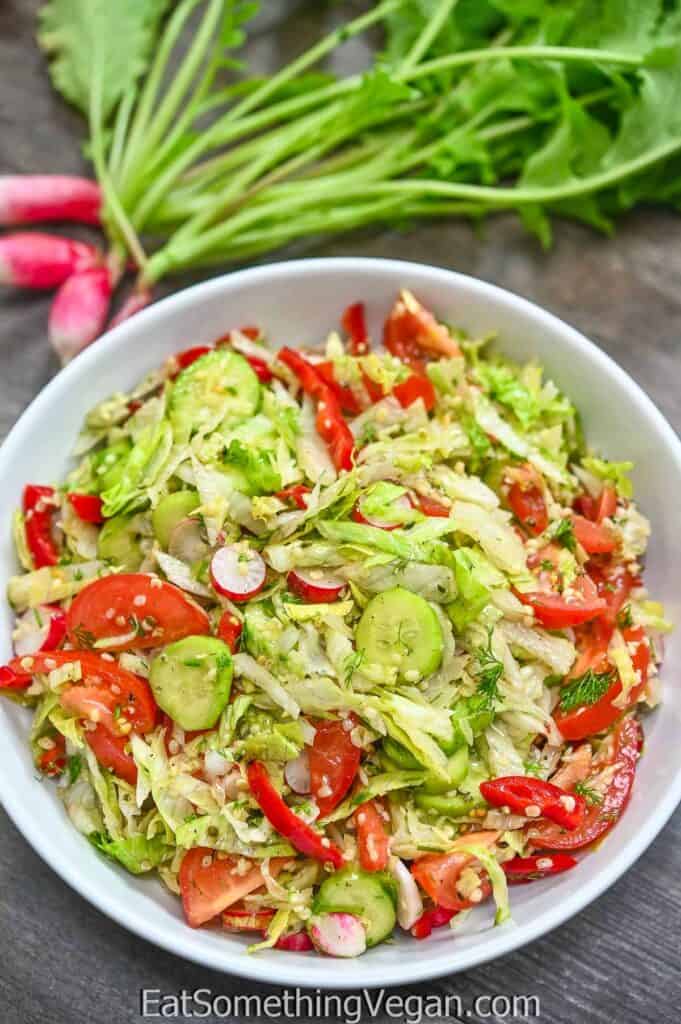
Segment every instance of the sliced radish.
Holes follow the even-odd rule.
[[[13,636],[13,642],[15,654],[20,657],[32,655],[40,651],[55,650],[59,647],[63,640],[66,632],[66,616],[60,607],[51,605],[41,605],[35,608],[28,609],[17,621]]]
[[[232,768],[233,762],[226,759],[217,751],[210,750],[204,754],[204,770],[207,777],[212,781],[227,774]]]
[[[309,603],[331,603],[337,599],[347,584],[342,578],[318,569],[310,569],[306,570],[291,570],[287,577],[287,583],[290,590],[303,600]]]
[[[211,581],[216,591],[236,602],[248,601],[263,589],[266,578],[266,565],[259,553],[243,543],[223,546],[212,556],[210,568]]]
[[[296,793],[302,795],[309,794],[311,789],[311,781],[309,760],[307,751],[303,751],[298,757],[286,763],[284,770],[285,779],[289,787]]]
[[[315,916],[310,922],[309,933],[314,945],[319,951],[331,956],[349,958],[361,955],[366,950],[366,932],[359,918],[352,914],[341,912],[334,912]]]
[[[394,530],[404,525],[404,522],[396,522],[384,519],[373,517],[368,517],[363,514],[361,509],[362,503],[361,498],[352,513],[352,519],[356,522],[367,525],[386,530]],[[403,493],[394,503],[395,507],[400,509],[409,510],[413,507],[408,495]]]
[[[417,884],[408,868],[399,858],[392,858],[390,864],[390,870],[397,885],[398,896],[397,903],[397,917],[399,925],[405,930],[409,930],[423,913],[423,901]]]
[[[168,551],[171,556],[191,565],[205,558],[209,552],[210,548],[202,533],[202,526],[199,520],[195,518],[184,518],[173,529],[169,539]]]

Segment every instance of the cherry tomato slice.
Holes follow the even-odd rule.
[[[577,866],[578,861],[570,855],[565,853],[557,853],[550,856],[546,855],[523,857],[516,857],[503,863],[502,867],[510,884],[524,884],[562,873]]]
[[[635,718],[625,718],[616,728],[614,756],[611,763],[615,766],[614,773],[602,801],[588,808],[583,826],[572,832],[567,832],[551,822],[540,822],[530,827],[527,834],[535,848],[551,850],[576,850],[590,845],[609,832],[625,810],[631,794],[637,764],[643,741],[641,726]]]
[[[565,792],[555,784],[529,776],[506,776],[480,783],[480,793],[487,802],[495,807],[509,807],[512,812],[529,817],[544,817],[559,824],[564,828],[572,830],[578,827],[583,822],[586,806],[583,796]]]
[[[216,917],[230,906],[264,885],[264,879],[260,868],[255,862],[246,872],[236,871],[240,858],[218,856],[214,850],[197,846],[186,853],[181,863],[178,878],[185,915],[190,926],[197,927]],[[284,862],[280,859],[270,861],[270,873],[275,877]]]
[[[433,907],[425,911],[418,919],[410,929],[412,936],[417,939],[422,940],[430,936],[434,928],[444,927],[455,915],[457,911],[440,907]]]
[[[177,587],[158,578],[143,574],[119,574],[101,578],[87,585],[75,598],[67,614],[68,639],[75,645],[82,647],[103,639],[111,640],[106,649],[111,651],[147,649],[167,644],[191,635],[202,635],[210,633],[210,621],[204,610]]]
[[[360,762],[360,749],[352,743],[351,732],[357,722],[353,715],[345,719],[329,720],[318,720],[313,723],[316,731],[312,746],[308,747],[310,772],[311,790],[320,812],[320,817],[327,815],[338,805],[348,792],[356,776]]]
[[[360,866],[367,871],[382,871],[388,868],[390,839],[385,827],[383,819],[374,801],[370,800],[360,806],[354,814],[354,820],[356,827],[357,841]]]
[[[137,784],[137,767],[131,754],[126,751],[127,738],[123,736],[114,736],[103,725],[98,725],[94,730],[85,732],[86,741],[91,748],[101,766],[112,771],[119,777],[133,786]]]
[[[617,543],[613,533],[605,526],[599,523],[595,523],[580,515],[573,515],[572,519],[576,540],[588,554],[608,554],[615,550]]]
[[[532,607],[538,621],[548,629],[557,630],[578,626],[602,614],[606,608],[606,602],[599,597],[595,586],[589,577],[585,575],[579,577],[572,586],[574,597],[568,599],[561,594],[539,591],[527,593],[516,592],[521,602]]]
[[[616,675],[612,684],[599,700],[590,705],[582,705],[565,712],[558,707],[554,712],[554,719],[558,728],[565,739],[571,741],[577,741],[605,730],[630,707],[637,702],[647,683],[650,659],[650,650],[644,630],[639,627],[623,630],[623,639],[628,644],[636,644],[635,649],[631,656],[633,667],[641,681],[629,691],[626,707],[618,707],[614,703],[623,690],[620,678]],[[599,653],[589,651],[581,657],[573,668],[569,678],[576,678],[591,667],[596,671],[607,671],[610,667],[605,652]]]
[[[516,519],[530,534],[538,536],[548,528],[549,518],[540,475],[530,463],[513,468],[509,475],[511,482],[508,494],[509,505]]]
[[[480,876],[480,898],[476,900],[466,899],[459,894],[457,886],[462,872],[474,862],[476,858],[465,850],[467,845],[491,846],[500,834],[495,831],[480,831],[460,838],[455,849],[445,854],[427,854],[414,861],[411,867],[412,875],[420,886],[435,903],[446,910],[459,911],[467,909],[483,901],[491,893],[491,885],[486,877]]]

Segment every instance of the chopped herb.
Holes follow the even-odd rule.
[[[572,520],[568,516],[560,521],[553,530],[553,539],[569,551],[574,553],[576,548],[576,540],[574,532],[574,526]]]
[[[620,629],[630,629],[633,625],[633,619],[631,605],[625,605],[617,616],[617,624]]]
[[[353,675],[358,671],[364,659],[364,653],[361,651],[355,651],[344,660],[343,665],[343,682],[345,686],[349,685]]]
[[[541,766],[538,762],[530,760],[524,761],[523,767],[526,774],[538,777],[543,776],[543,770]]]
[[[73,636],[77,643],[78,647],[82,649],[87,648],[93,648],[96,640],[96,638],[92,632],[88,630],[82,625],[78,625],[73,631]]]
[[[478,670],[476,674],[477,682],[477,693],[483,697],[487,706],[491,709],[498,698],[498,682],[503,674],[504,668],[502,663],[497,659],[492,650],[492,630],[489,631],[487,647],[480,646],[475,653],[478,664]]]
[[[584,797],[585,801],[592,806],[602,803],[603,797],[596,791],[585,783],[580,781],[575,784],[573,791]]]
[[[541,561],[540,566],[543,571],[549,572],[553,571],[555,567],[553,563],[549,559],[545,559]]]
[[[615,678],[615,671],[611,670],[597,674],[590,668],[582,675],[572,680],[562,689],[560,699],[560,709],[564,712],[568,712],[579,706],[595,704],[609,689]]]
[[[82,768],[82,758],[78,755],[74,755],[70,757],[69,756],[67,768],[69,782],[72,786],[80,775]]]

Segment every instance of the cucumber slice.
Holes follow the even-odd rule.
[[[149,681],[157,704],[184,730],[212,729],[229,700],[233,669],[230,648],[218,638],[203,636],[189,636],[168,646],[152,660]]]
[[[136,572],[142,563],[144,556],[141,540],[148,533],[147,526],[143,516],[139,515],[128,516],[120,515],[107,520],[100,531],[97,548],[99,558],[121,567],[127,572]]]
[[[260,401],[261,389],[259,380],[247,361],[241,355],[228,349],[217,349],[199,358],[179,374],[174,384],[169,401],[169,415],[176,437],[187,439],[198,430],[215,422],[216,416],[236,422],[255,414]]]
[[[411,752],[390,737],[385,737],[382,742],[383,753],[398,767],[405,770],[422,770],[423,768],[419,761],[411,754]]]
[[[448,780],[441,779],[434,775],[428,776],[420,788],[425,794],[442,794],[456,788],[466,776],[469,766],[469,755],[467,746],[463,746],[448,758]]]
[[[459,793],[439,794],[424,794],[418,793],[414,798],[415,805],[424,810],[430,811],[446,817],[460,817],[469,813],[476,805],[476,801]]]
[[[315,898],[312,909],[314,914],[341,912],[349,913],[359,917],[366,930],[367,947],[374,946],[388,937],[393,932],[396,921],[397,889],[393,878],[385,872],[367,872],[356,867],[348,866],[334,873],[324,880]]]
[[[180,521],[188,517],[201,503],[197,492],[193,490],[180,490],[167,495],[161,499],[152,513],[152,525],[156,538],[163,549],[167,550],[171,534]]]
[[[368,663],[397,669],[400,676],[408,681],[415,681],[436,671],[442,661],[443,639],[442,629],[436,613],[424,598],[401,587],[397,587],[379,594],[370,600],[358,624],[355,637],[356,646]]]

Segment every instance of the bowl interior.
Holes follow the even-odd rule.
[[[670,618],[680,621],[681,540],[670,509],[681,502],[681,447],[674,433],[642,391],[611,360],[565,324],[531,304],[495,287],[447,271],[392,261],[342,259],[294,262],[244,271],[194,287],[150,308],[103,339],[51,382],[22,417],[0,452],[0,491],[4,498],[0,536],[0,583],[17,569],[11,539],[11,516],[26,482],[58,481],[69,466],[68,456],[85,413],[95,402],[114,391],[128,389],[170,353],[215,339],[232,327],[253,322],[263,327],[274,345],[313,345],[323,340],[349,302],[364,299],[373,336],[380,337],[380,326],[399,288],[408,287],[441,317],[477,335],[496,330],[500,349],[515,360],[538,360],[580,408],[588,440],[608,458],[635,460],[634,479],[638,501],[654,526],[646,576],[652,595],[664,601]],[[268,952],[249,958],[237,937],[209,930],[191,931],[184,923],[178,901],[153,880],[136,879],[103,860],[71,826],[51,786],[37,781],[26,743],[29,714],[4,702],[0,708],[0,796],[13,819],[38,852],[73,886],[110,916],[159,945],[212,967],[267,981],[291,984],[353,987],[404,983],[460,970],[511,950],[560,923],[600,893],[626,869],[659,831],[681,796],[681,690],[667,684],[662,707],[645,718],[646,746],[630,808],[609,839],[571,874],[512,891],[513,923],[493,930],[483,910],[459,937],[442,931],[423,944],[405,937],[344,965],[342,973],[324,958]],[[668,640],[662,681],[671,681],[681,664],[681,636]],[[4,601],[0,601],[0,663],[10,656],[11,614]]]

